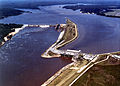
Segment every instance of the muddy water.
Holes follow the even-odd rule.
[[[41,54],[51,45],[56,41],[59,34],[59,33],[51,29],[30,28],[26,28],[19,33],[17,34],[0,49],[0,86],[39,86],[46,80],[51,76],[58,70],[71,61],[67,60],[63,60],[58,58],[50,59],[45,59],[40,57]],[[67,17],[77,24],[78,28],[79,36],[75,41],[63,47],[62,49],[71,49],[82,50],[82,52],[89,53],[99,53],[114,52],[120,50],[120,19],[118,18],[113,18],[101,16],[93,15],[80,14],[79,11],[74,11],[74,12],[70,10],[69,11],[61,8],[53,6],[53,7],[50,6],[41,8],[40,12],[36,11],[31,13],[26,13],[18,16],[14,16],[10,17],[0,20],[1,23],[10,23],[31,24],[48,24],[65,23],[65,17]]]
[[[0,49],[0,86],[39,86],[50,77],[60,69],[67,64],[71,62],[70,60],[64,60],[59,58],[47,59],[42,58],[41,55],[46,49],[56,41],[59,34],[59,33],[54,30],[54,28],[48,28],[44,29],[40,28],[28,28],[28,27],[21,31],[17,34]]]

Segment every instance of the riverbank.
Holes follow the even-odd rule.
[[[72,9],[74,11],[78,10],[81,12],[79,13],[88,14],[94,14],[102,16],[111,17],[113,17],[120,18],[120,6],[118,5],[111,5],[105,4],[107,5],[99,4],[85,4],[87,5],[82,4],[84,5],[80,4],[82,5],[77,4],[75,5],[67,5],[62,8],[68,9]]]
[[[11,38],[21,30],[28,26],[29,25],[25,24],[24,25],[23,24],[21,28],[13,28],[12,27],[13,31],[9,33],[5,33],[7,34],[4,38],[3,36],[3,41],[1,45],[0,46],[4,45],[4,43],[11,39]]]
[[[11,39],[13,35],[14,35],[19,32],[19,31],[22,27],[23,29],[25,25],[19,24],[2,24],[1,22],[0,27],[0,46],[2,46],[6,41]]]
[[[0,19],[2,19],[6,18],[10,16],[16,16],[21,14],[25,12],[26,11],[19,10],[14,8],[10,8],[2,7],[0,9]]]
[[[1,28],[3,28],[0,33],[1,33],[1,38],[0,41],[1,43],[0,43],[0,46],[4,45],[4,43],[11,39],[14,35],[21,31],[21,30],[23,30],[24,28],[26,28],[26,27],[39,27],[39,28],[49,28],[49,27],[52,27],[51,25],[31,25],[31,24],[29,25],[29,24],[24,24],[22,25],[22,24],[1,24],[0,26],[1,26]],[[4,30],[4,27],[9,27],[7,32],[7,30],[5,30],[6,28]],[[1,25],[4,25],[4,27],[1,26]],[[20,27],[20,28],[17,28],[17,27]],[[3,30],[3,31],[2,31]]]

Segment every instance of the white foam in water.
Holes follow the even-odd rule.
[[[27,36],[31,35],[28,33],[33,33],[45,31],[47,28],[43,28],[37,27],[38,28],[34,27],[30,27],[26,28],[23,28],[25,29],[19,32],[19,33],[15,35],[15,37],[20,38],[21,38],[23,34],[27,34],[25,35]],[[29,30],[28,31],[28,29],[29,29]]]

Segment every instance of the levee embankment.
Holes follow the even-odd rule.
[[[69,43],[75,40],[78,36],[78,34],[77,25],[70,20],[68,19],[67,18],[66,25],[64,25],[64,27],[62,28],[64,28],[61,32],[56,42],[44,52],[41,56],[45,58],[59,57],[62,56],[60,54],[52,52],[54,51]]]

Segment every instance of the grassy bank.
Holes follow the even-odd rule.
[[[120,65],[96,65],[93,67],[87,72],[79,79],[75,82],[73,86],[119,86],[120,84]]]
[[[10,33],[15,31],[15,28],[19,28],[23,26],[20,24],[0,24],[0,47],[3,41],[4,42],[5,41],[4,38],[5,37]]]

